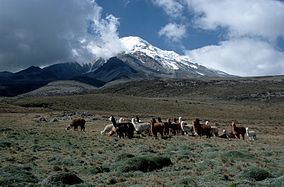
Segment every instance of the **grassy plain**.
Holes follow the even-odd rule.
[[[0,98],[0,108],[0,185],[5,186],[19,186],[64,185],[60,182],[49,180],[53,176],[62,173],[74,173],[85,182],[76,185],[79,186],[219,186],[284,186],[284,107],[283,97],[278,95],[284,92],[284,83],[273,87],[269,82],[264,84],[270,87],[270,93],[278,93],[277,97],[260,96],[256,93],[267,93],[267,87],[262,85],[256,88],[252,85],[250,89],[234,92],[232,86],[213,87],[211,83],[200,87],[193,92],[183,91],[184,88],[180,88],[181,82],[167,85],[174,85],[168,95],[163,95],[169,87],[161,86],[152,90],[145,88],[148,83],[140,84],[136,89],[133,85],[109,87],[93,94],[68,96],[10,98]],[[165,138],[141,137],[137,135],[132,139],[119,139],[115,137],[102,136],[100,132],[106,124],[110,123],[108,119],[110,115],[129,119],[138,115],[142,121],[148,121],[153,117],[159,116],[163,119],[182,116],[184,120],[189,122],[198,116],[203,121],[208,119],[212,124],[216,124],[220,129],[229,127],[231,120],[237,120],[240,125],[251,128],[257,132],[257,141],[232,139],[231,141],[215,137],[209,139],[190,136],[170,136]],[[86,121],[86,132],[74,131],[65,131],[64,128],[72,121],[68,117],[74,118],[84,113]],[[193,90],[187,85],[187,90]]]

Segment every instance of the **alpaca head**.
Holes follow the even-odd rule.
[[[231,125],[232,127],[236,127],[236,121],[233,120]]]
[[[121,117],[121,119],[120,117],[118,122],[121,123],[123,122],[124,118]]]
[[[151,123],[150,121],[151,125],[152,125],[156,123],[157,122],[155,118],[152,118]]]
[[[205,125],[208,125],[209,123],[209,121],[205,121]]]
[[[199,118],[197,118],[194,120],[194,124],[198,125],[200,123]]]
[[[115,125],[116,123],[116,121],[114,117],[112,116],[109,118],[111,122]]]
[[[175,118],[173,119],[174,123],[177,123],[177,119]]]
[[[137,117],[136,115],[136,120],[139,124],[140,120],[138,116]]]

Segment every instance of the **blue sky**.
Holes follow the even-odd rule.
[[[152,1],[148,0],[131,0],[133,1],[121,0],[114,1],[110,0],[98,0],[97,4],[103,7],[103,15],[105,16],[109,14],[113,15],[119,19],[120,24],[118,28],[118,32],[120,37],[129,36],[138,36],[146,40],[152,44],[162,49],[169,50],[173,50],[181,54],[184,52],[184,49],[194,49],[199,48],[206,45],[215,44],[222,38],[223,30],[219,29],[212,31],[208,31],[199,29],[195,29],[190,26],[192,19],[194,15],[189,12],[185,11],[186,17],[182,18],[182,20],[177,19],[178,23],[188,24],[189,25],[185,34],[181,41],[170,41],[166,38],[159,35],[159,32],[172,18],[166,14],[162,7],[156,6]]]
[[[59,0],[0,0],[0,71],[17,71],[33,65],[42,67],[50,64],[68,61],[77,61],[81,63],[89,63],[100,57],[108,58],[117,54],[123,50],[119,38],[126,36],[139,36],[155,46],[167,50],[172,50],[191,58],[192,62],[223,71],[231,74],[245,76],[280,75],[284,73],[284,0],[278,0]]]

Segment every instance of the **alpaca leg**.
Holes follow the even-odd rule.
[[[163,131],[160,131],[161,137],[163,137]]]

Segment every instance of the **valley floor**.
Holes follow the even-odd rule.
[[[12,99],[2,100],[0,106],[0,160],[1,164],[0,173],[0,185],[5,186],[21,186],[62,185],[63,175],[73,174],[84,181],[77,186],[216,186],[284,186],[284,129],[283,122],[284,118],[283,103],[253,103],[182,101],[171,98],[147,98],[117,95],[97,94],[78,96]],[[203,120],[208,119],[220,129],[227,128],[233,119],[239,121],[239,125],[247,126],[257,132],[257,141],[235,139],[229,140],[216,137],[210,138],[178,135],[165,138],[135,135],[134,139],[119,139],[115,137],[104,136],[99,133],[106,124],[110,123],[108,119],[110,115],[129,119],[138,115],[142,121],[146,121],[159,116],[163,119],[181,116],[189,122],[196,117]],[[86,120],[86,132],[65,130],[73,118],[83,115]]]

